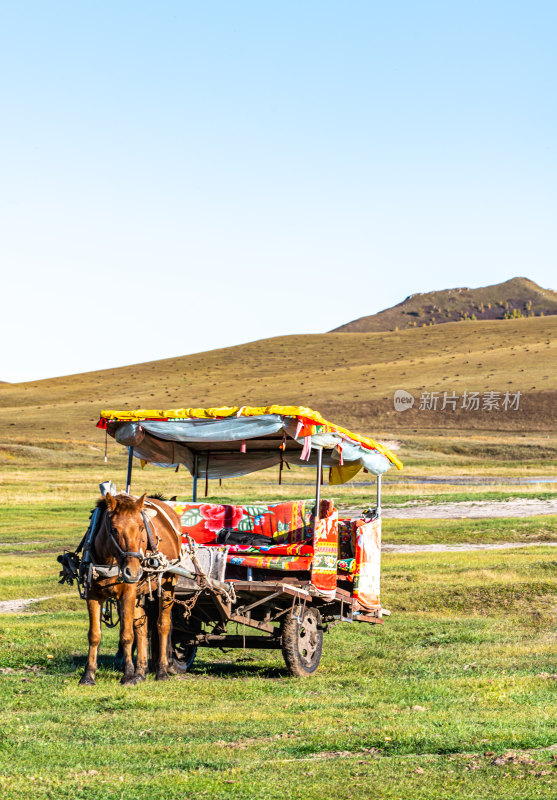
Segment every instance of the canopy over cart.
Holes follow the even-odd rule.
[[[319,413],[305,407],[272,405],[265,407],[188,408],[169,410],[102,411],[98,425],[144,463],[167,467],[186,466],[195,480],[201,477],[208,479],[235,477],[289,462],[302,466],[330,467],[330,483],[339,484],[353,478],[362,468],[379,477],[393,465],[400,469],[403,465],[384,445],[325,420]]]

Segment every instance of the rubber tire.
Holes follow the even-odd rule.
[[[189,671],[195,659],[197,651],[197,645],[183,645],[177,642],[172,648],[172,660],[171,669],[177,674],[184,674]]]
[[[171,672],[175,674],[184,674],[189,671],[195,659],[197,651],[197,645],[193,644],[189,639],[185,631],[180,630],[180,615],[183,613],[180,605],[174,604],[172,611],[172,627],[169,639],[169,660],[171,660]],[[190,626],[194,632],[200,633],[201,625],[193,622]]]
[[[323,642],[323,629],[321,621],[321,616],[317,610],[311,607],[296,606],[286,616],[282,624],[281,634],[282,640],[281,648],[285,663],[290,674],[299,677],[307,677],[315,673],[318,668],[322,654]],[[295,617],[302,615],[302,622],[298,621]]]

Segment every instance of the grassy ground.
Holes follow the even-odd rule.
[[[0,618],[0,662],[5,670],[0,679],[0,784],[5,798],[75,798],[245,798],[422,798],[554,798],[557,793],[557,712],[555,663],[557,566],[554,552],[542,546],[525,552],[440,554],[427,556],[389,555],[384,558],[383,602],[394,612],[382,628],[341,625],[326,635],[322,666],[314,679],[289,679],[276,652],[200,650],[193,672],[160,685],[150,679],[133,690],[122,688],[109,660],[116,647],[114,632],[106,632],[102,648],[103,660],[96,687],[77,687],[84,659],[86,636],[85,608],[75,596],[44,601],[34,613]],[[28,593],[37,591],[36,575],[28,575]]]
[[[425,800],[451,798],[552,799],[557,796],[556,604],[557,554],[542,541],[557,541],[557,517],[489,520],[389,520],[384,523],[385,542],[541,542],[528,550],[414,555],[384,554],[382,603],[393,612],[383,626],[341,625],[326,635],[322,665],[314,679],[288,678],[278,652],[200,650],[192,672],[159,685],[151,679],[132,690],[121,687],[111,659],[116,647],[116,631],[105,631],[97,687],[77,687],[86,652],[87,613],[75,590],[58,586],[55,556],[64,547],[74,547],[84,531],[99,481],[111,477],[122,487],[126,457],[112,445],[107,466],[92,443],[66,444],[49,440],[41,446],[10,442],[1,452],[2,499],[0,553],[0,599],[48,597],[24,614],[0,616],[0,790],[6,799],[75,797],[81,800],[224,798],[346,800],[357,798]],[[469,444],[432,435],[404,441],[412,468],[385,479],[385,502],[394,504],[418,498],[434,501],[556,496],[548,485],[499,486],[498,479],[556,474],[553,440],[549,440],[549,457],[512,458],[525,443],[495,436]],[[230,500],[312,496],[312,475],[296,469],[279,488],[274,472],[226,483],[221,492]],[[149,469],[136,472],[134,487],[188,496],[190,484],[185,474]],[[373,499],[373,486],[328,487],[325,492],[343,505],[368,505]],[[414,480],[430,475],[467,475],[485,476],[482,486],[421,485]]]
[[[392,468],[383,479],[383,498],[386,505],[414,500],[433,501],[477,499],[507,499],[513,497],[555,498],[557,484],[538,482],[540,477],[557,480],[557,438],[555,434],[525,440],[522,435],[506,435],[494,433],[488,436],[450,435],[409,436],[400,440],[398,452],[404,463],[402,472]],[[1,503],[8,505],[25,505],[39,503],[65,506],[77,502],[91,503],[97,492],[99,482],[111,478],[121,490],[125,482],[127,457],[125,449],[109,440],[108,463],[104,462],[102,448],[93,443],[47,439],[39,444],[23,440],[0,442],[0,461]],[[283,484],[278,486],[278,469],[266,470],[246,477],[227,480],[220,487],[216,481],[209,482],[209,500],[255,500],[270,501],[314,495],[314,470],[294,466],[283,473]],[[183,467],[178,473],[149,466],[142,471],[136,462],[133,474],[133,492],[158,491],[184,498],[191,496],[191,477]],[[323,494],[341,505],[369,505],[375,498],[375,485],[370,475],[360,472],[354,481],[343,486],[324,487]],[[466,486],[450,483],[465,478],[482,481],[476,485]],[[443,483],[420,483],[433,477],[447,481]],[[199,496],[204,495],[204,482],[200,481]],[[526,480],[532,483],[511,483]]]

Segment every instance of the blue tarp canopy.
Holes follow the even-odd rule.
[[[211,479],[241,476],[285,462],[301,466],[317,466],[317,452],[321,449],[323,466],[337,468],[344,466],[363,467],[376,476],[389,470],[391,464],[388,458],[380,452],[365,447],[341,433],[318,433],[297,439],[298,420],[294,417],[270,413],[257,416],[243,416],[220,419],[183,419],[128,421],[111,420],[108,424],[108,433],[121,444],[133,448],[133,454],[142,461],[160,466],[175,467],[182,464],[193,474]]]

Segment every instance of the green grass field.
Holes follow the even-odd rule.
[[[557,793],[557,706],[555,661],[557,564],[554,551],[542,546],[523,551],[437,554],[428,556],[388,555],[384,557],[383,601],[394,612],[382,627],[340,625],[326,635],[322,665],[315,678],[303,680],[287,677],[279,653],[201,650],[191,673],[159,685],[152,679],[133,689],[121,687],[110,661],[116,647],[115,631],[105,631],[97,687],[77,686],[86,650],[86,613],[75,593],[38,603],[33,612],[0,618],[0,700],[3,709],[0,727],[0,784],[4,798],[161,798],[356,798],[554,798]],[[37,566],[18,586],[19,597],[43,589],[45,560],[36,557]],[[2,561],[5,569],[15,572],[15,560]]]
[[[97,687],[78,687],[87,648],[87,614],[76,590],[58,585],[56,555],[63,547],[74,548],[84,531],[100,480],[111,477],[122,487],[126,457],[112,446],[108,464],[87,444],[66,447],[49,442],[39,449],[30,444],[4,447],[1,463],[2,493],[0,556],[0,600],[45,597],[25,613],[0,615],[0,791],[7,800],[75,798],[81,800],[222,798],[346,800],[361,798],[403,800],[556,798],[557,794],[557,700],[556,629],[557,551],[543,543],[557,540],[557,516],[482,520],[384,520],[385,543],[532,542],[537,545],[521,550],[384,555],[382,601],[393,612],[383,626],[341,625],[326,634],[322,665],[314,678],[304,680],[288,677],[279,652],[199,650],[192,672],[158,685],[152,678],[132,689],[122,687],[112,665],[117,633],[105,629]],[[408,445],[412,468],[385,478],[385,503],[458,501],[556,496],[547,485],[499,486],[500,478],[556,474],[553,458],[513,459],[499,438],[490,439],[494,451],[486,458],[480,441],[459,454],[459,444],[432,437],[423,460],[425,438]],[[221,493],[230,500],[312,496],[311,474],[296,469],[279,488],[273,472],[225,483]],[[190,483],[184,474],[146,468],[135,472],[134,490],[155,489],[188,496]],[[341,506],[363,506],[373,501],[373,486],[324,487]],[[433,474],[482,474],[488,482],[480,486],[418,485],[413,479]],[[210,499],[217,499],[218,485],[210,484]]]

